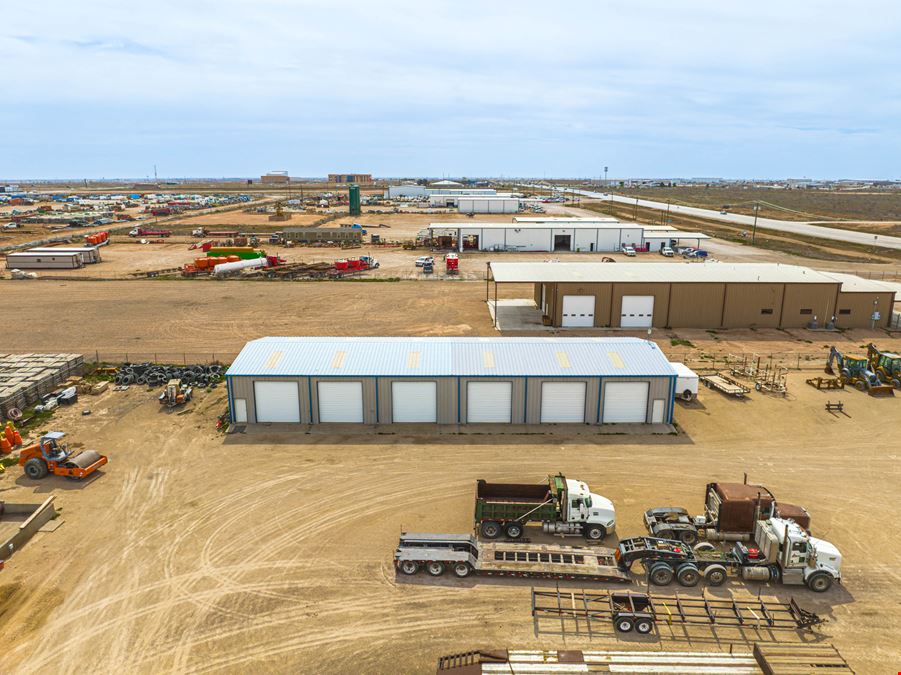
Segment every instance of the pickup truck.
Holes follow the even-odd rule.
[[[609,499],[591,492],[587,484],[580,481],[568,479],[562,474],[550,475],[546,483],[538,484],[523,484],[489,483],[483,480],[477,481],[474,521],[482,536],[488,539],[495,539],[503,533],[510,539],[517,539],[523,535],[524,526],[531,523],[540,523],[545,533],[563,535],[581,535],[590,540],[599,541],[615,531],[615,507]]]

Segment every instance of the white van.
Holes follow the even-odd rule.
[[[696,373],[682,363],[674,362],[670,362],[677,374],[676,387],[675,395],[685,401],[691,401],[695,399],[698,393],[699,377]]]

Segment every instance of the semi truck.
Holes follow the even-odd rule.
[[[480,541],[471,534],[402,533],[394,555],[394,564],[399,573],[410,577],[421,572],[437,577],[449,572],[461,579],[473,575],[568,579],[602,582],[632,583],[634,564],[639,562],[651,584],[663,586],[676,581],[684,587],[695,587],[703,577],[710,586],[720,586],[730,577],[746,580],[804,586],[815,592],[824,592],[841,579],[841,554],[831,543],[814,538],[792,521],[776,518],[757,522],[754,546],[735,541],[731,550],[717,550],[711,543],[703,542],[696,548],[687,547],[680,542],[649,537],[639,537],[621,540],[616,549],[512,542]]]
[[[670,584],[674,580],[686,587],[696,586],[702,577],[712,586],[722,585],[730,576],[752,581],[781,583],[787,585],[803,585],[815,592],[824,592],[841,579],[841,554],[835,546],[827,541],[813,537],[794,521],[776,517],[756,521],[753,543],[735,542],[730,550],[718,550],[711,543],[703,542],[693,549],[677,541],[647,537],[640,537],[621,540],[614,556],[620,569],[630,571],[633,564],[639,561],[645,570],[651,583],[662,586]]]
[[[547,483],[527,484],[490,483],[482,479],[477,482],[474,519],[475,526],[486,539],[494,539],[504,534],[511,539],[520,539],[527,524],[540,523],[545,533],[560,535],[583,535],[587,540],[599,541],[615,531],[615,511],[613,503],[607,498],[591,492],[588,485],[582,481],[567,479],[562,473],[548,476]]]
[[[171,236],[172,232],[171,230],[138,227],[137,227],[128,232],[129,237],[160,237],[162,238]]]
[[[712,482],[707,484],[705,491],[705,514],[692,517],[687,510],[681,507],[658,507],[647,510],[644,515],[645,528],[652,537],[679,541],[691,547],[702,538],[712,541],[748,541],[754,532],[758,520],[765,520],[773,516],[791,519],[807,531],[810,527],[810,515],[804,507],[776,500],[772,492],[764,486],[745,483]]]

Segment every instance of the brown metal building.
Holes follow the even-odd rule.
[[[896,291],[891,285],[841,273],[828,273],[797,266],[775,264],[713,263],[501,263],[489,263],[487,300],[492,301],[490,283],[495,282],[495,308],[498,283],[527,283],[533,286],[532,300],[545,325],[578,328],[794,328],[807,327],[815,320],[820,327],[833,320],[838,328],[889,326]]]

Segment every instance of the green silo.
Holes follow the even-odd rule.
[[[358,185],[349,185],[349,214],[352,216],[357,216],[361,215],[361,206],[360,189]]]

